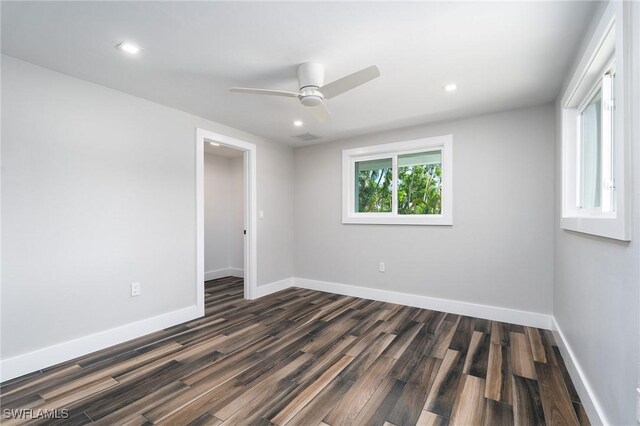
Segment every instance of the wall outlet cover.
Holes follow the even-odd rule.
[[[138,282],[136,282],[131,284],[131,297],[138,296],[141,294],[141,284]]]

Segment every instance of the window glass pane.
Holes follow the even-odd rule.
[[[439,150],[412,154],[398,155],[398,214],[442,214],[442,152]]]
[[[583,111],[581,115],[581,120],[582,126],[581,130],[580,191],[581,207],[586,209],[599,208],[601,203],[601,144],[601,112],[602,108],[601,91],[598,91]]]
[[[392,212],[392,158],[364,161],[356,161],[355,166],[355,212]]]

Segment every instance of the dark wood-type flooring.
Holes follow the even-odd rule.
[[[254,301],[244,301],[242,279],[224,278],[206,283],[206,317],[112,347],[0,385],[2,409],[68,409],[69,419],[59,420],[59,424],[128,424],[216,425],[220,424],[357,425],[534,425],[588,424],[588,420],[550,331],[303,289],[288,289]],[[22,423],[13,419],[3,420],[3,424]]]

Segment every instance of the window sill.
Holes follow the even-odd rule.
[[[373,224],[396,225],[442,226],[452,226],[452,218],[441,215],[424,215],[402,216],[370,216],[349,215],[343,216],[342,221],[343,224]]]
[[[563,217],[560,224],[562,229],[623,241],[630,241],[631,237],[622,218],[610,217]]]

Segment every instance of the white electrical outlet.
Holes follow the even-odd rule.
[[[138,282],[136,282],[131,284],[131,297],[138,296],[141,294],[141,284]]]
[[[380,262],[379,265],[379,272],[384,273],[385,271],[385,264],[384,262]]]
[[[259,212],[259,219],[262,220],[264,219],[264,212],[265,211],[261,210]]]

